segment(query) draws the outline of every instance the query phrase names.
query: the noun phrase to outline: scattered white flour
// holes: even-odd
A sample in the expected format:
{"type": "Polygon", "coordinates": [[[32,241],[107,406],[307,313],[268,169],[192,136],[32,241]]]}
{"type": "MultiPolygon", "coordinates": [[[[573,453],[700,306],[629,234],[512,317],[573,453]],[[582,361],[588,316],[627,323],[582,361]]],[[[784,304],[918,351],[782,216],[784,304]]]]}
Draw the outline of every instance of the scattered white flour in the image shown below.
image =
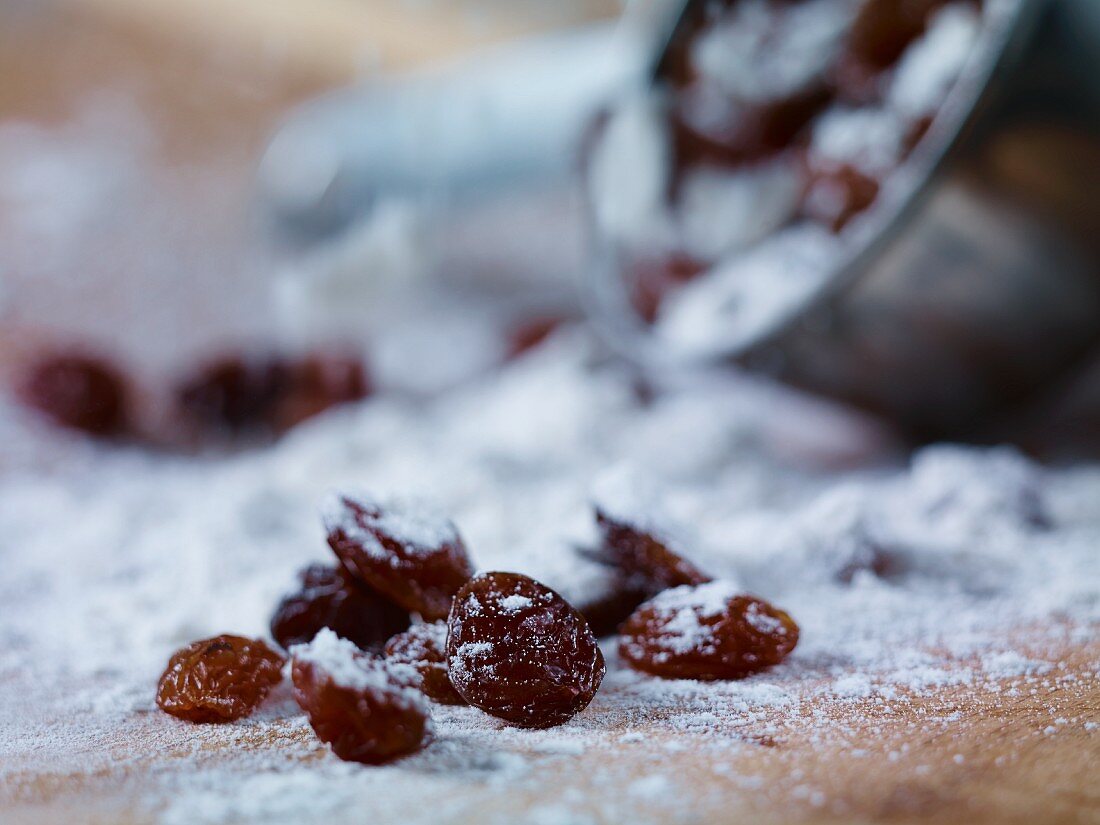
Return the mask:
{"type": "MultiPolygon", "coordinates": [[[[321,818],[344,800],[370,798],[378,821],[411,821],[405,806],[429,790],[455,802],[431,811],[437,821],[464,816],[518,788],[541,788],[534,760],[596,759],[610,772],[605,746],[693,752],[678,735],[722,753],[813,713],[821,736],[842,723],[850,703],[872,703],[886,711],[912,694],[929,695],[958,685],[1022,692],[1063,677],[1059,662],[1019,653],[1014,636],[1085,644],[1096,640],[1100,615],[1100,468],[1044,469],[1012,451],[940,446],[920,451],[907,466],[825,472],[793,466],[772,447],[796,430],[809,445],[815,433],[848,456],[855,447],[837,444],[836,411],[725,373],[657,377],[658,395],[644,403],[633,394],[630,372],[607,361],[585,332],[575,329],[483,381],[426,403],[385,396],[308,423],[272,448],[219,459],[186,459],[69,441],[69,461],[38,473],[22,471],[0,481],[0,720],[0,777],[25,770],[83,774],[145,764],[150,743],[187,770],[165,769],[143,803],[166,821],[223,822],[321,818]],[[252,719],[228,726],[193,727],[154,711],[152,687],[170,652],[187,641],[225,631],[264,636],[271,610],[305,563],[330,559],[318,510],[328,490],[362,488],[430,498],[453,518],[479,568],[524,571],[578,602],[608,586],[608,572],[575,551],[596,541],[590,491],[616,465],[655,486],[670,520],[692,525],[688,557],[703,569],[788,610],[802,628],[800,645],[782,666],[738,683],[665,682],[627,670],[607,643],[608,675],[592,706],[566,726],[545,733],[509,729],[474,709],[432,706],[438,735],[424,754],[384,769],[340,765],[314,737],[285,689],[252,719]],[[235,751],[233,762],[208,763],[210,747],[235,751]]],[[[58,439],[15,411],[0,407],[13,432],[25,439],[58,439]]],[[[306,653],[339,670],[343,646],[326,633],[306,653]]],[[[881,454],[877,430],[849,422],[848,441],[861,435],[867,460],[881,454]]],[[[484,650],[470,648],[459,658],[474,667],[484,650]]],[[[632,499],[623,495],[615,505],[629,516],[632,499]]],[[[820,444],[800,454],[811,459],[824,453],[820,444]]],[[[704,587],[725,594],[729,583],[704,587]]]]}

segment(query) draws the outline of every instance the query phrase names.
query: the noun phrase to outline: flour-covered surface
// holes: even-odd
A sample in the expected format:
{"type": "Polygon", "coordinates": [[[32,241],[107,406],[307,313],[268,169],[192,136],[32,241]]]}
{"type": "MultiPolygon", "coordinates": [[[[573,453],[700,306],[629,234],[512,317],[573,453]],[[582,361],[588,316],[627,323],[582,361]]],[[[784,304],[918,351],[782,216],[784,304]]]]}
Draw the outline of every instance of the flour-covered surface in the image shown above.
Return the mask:
{"type": "Polygon", "coordinates": [[[271,449],[220,459],[182,459],[62,441],[16,410],[4,409],[4,429],[32,452],[39,446],[65,455],[48,470],[10,469],[0,486],[0,805],[46,821],[65,812],[166,823],[251,821],[506,822],[710,821],[742,812],[781,818],[934,815],[939,818],[1098,815],[1096,792],[1085,782],[1100,753],[1100,552],[1100,468],[1042,469],[1011,451],[933,446],[894,466],[879,430],[862,420],[739,377],[703,374],[656,382],[656,396],[640,398],[630,372],[607,360],[583,330],[568,330],[507,369],[425,404],[383,397],[308,424],[271,449]],[[331,490],[362,488],[430,499],[454,519],[479,569],[511,569],[532,575],[578,603],[602,592],[608,573],[574,551],[597,539],[589,499],[609,476],[637,475],[650,497],[655,486],[694,563],[788,610],[802,628],[800,645],[782,666],[744,681],[712,684],[654,679],[626,670],[607,641],[608,675],[592,706],[563,727],[541,732],[513,730],[474,709],[433,706],[436,740],[422,753],[384,769],[341,764],[318,743],[284,685],[254,718],[230,725],[197,727],[168,718],[153,706],[154,684],[170,653],[185,642],[222,632],[263,635],[272,609],[304,564],[328,558],[319,510],[331,490]],[[1060,765],[1057,776],[1040,778],[1048,759],[1060,765]],[[840,469],[858,458],[875,468],[840,469]]]}
{"type": "MultiPolygon", "coordinates": [[[[860,417],[733,375],[683,374],[638,380],[579,330],[569,330],[514,364],[425,403],[391,391],[444,387],[498,359],[504,349],[486,309],[439,291],[429,312],[419,291],[394,304],[377,302],[362,318],[381,395],[306,425],[272,448],[228,457],[189,458],[90,444],[0,402],[0,822],[185,822],[542,823],[789,821],[1088,822],[1100,819],[1100,640],[1100,466],[1040,469],[1011,452],[937,447],[900,460],[888,436],[860,417]],[[665,682],[624,669],[612,638],[603,644],[609,672],[593,704],[563,727],[542,731],[514,730],[472,708],[433,706],[435,739],[425,751],[384,769],[342,763],[318,742],[284,682],[253,717],[230,725],[198,727],[170,718],[154,707],[156,681],[173,650],[223,631],[266,636],[271,611],[310,561],[332,562],[320,516],[325,497],[345,489],[430,499],[455,523],[479,569],[512,569],[536,577],[578,604],[604,596],[610,575],[574,551],[598,537],[589,502],[615,489],[614,516],[661,529],[696,566],[788,610],[801,627],[800,644],[783,666],[738,683],[665,682]]],[[[247,338],[271,325],[262,268],[239,247],[240,207],[250,162],[274,111],[306,90],[301,82],[269,98],[250,70],[227,92],[222,58],[200,71],[192,48],[169,53],[159,41],[141,49],[87,25],[39,26],[36,4],[13,4],[25,17],[0,27],[7,93],[26,96],[27,115],[0,123],[4,343],[0,373],[17,350],[61,334],[115,343],[128,367],[172,370],[231,331],[247,338]],[[133,177],[149,167],[158,192],[183,187],[178,209],[152,197],[133,177]],[[113,83],[110,67],[120,64],[157,106],[113,83]],[[219,229],[210,236],[186,218],[202,214],[219,229]],[[166,147],[174,161],[166,170],[151,160],[166,147]]],[[[792,301],[758,261],[747,279],[769,305],[792,301]]],[[[633,171],[636,214],[618,215],[625,226],[644,225],[645,194],[661,182],[633,171]]],[[[948,18],[942,39],[951,46],[961,28],[948,18]]]]}

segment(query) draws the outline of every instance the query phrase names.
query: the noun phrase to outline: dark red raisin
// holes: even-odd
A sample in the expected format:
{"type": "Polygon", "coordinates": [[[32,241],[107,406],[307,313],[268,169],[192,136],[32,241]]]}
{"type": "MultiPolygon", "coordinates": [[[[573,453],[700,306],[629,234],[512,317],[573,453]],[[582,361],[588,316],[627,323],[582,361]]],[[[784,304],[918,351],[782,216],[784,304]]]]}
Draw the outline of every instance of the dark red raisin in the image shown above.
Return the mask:
{"type": "Polygon", "coordinates": [[[431,739],[432,727],[427,702],[420,692],[403,684],[391,673],[382,660],[359,651],[354,645],[325,629],[309,645],[296,647],[292,652],[292,678],[296,701],[306,713],[316,734],[340,759],[368,764],[382,764],[419,750],[431,739]]]}
{"type": "Polygon", "coordinates": [[[656,590],[683,585],[702,584],[712,579],[670,547],[671,540],[661,535],[655,527],[632,522],[620,516],[612,514],[605,508],[596,506],[596,518],[602,537],[602,550],[605,557],[629,576],[637,577],[652,584],[656,590]]]}
{"type": "Polygon", "coordinates": [[[465,700],[456,692],[448,676],[446,654],[447,624],[443,622],[417,624],[390,639],[383,653],[390,664],[407,666],[412,675],[410,683],[431,699],[442,704],[459,705],[466,704],[465,700]]]}
{"type": "Polygon", "coordinates": [[[857,215],[867,210],[874,202],[878,195],[880,186],[878,181],[848,164],[810,166],[808,173],[808,183],[802,205],[803,212],[811,219],[826,226],[834,233],[840,232],[857,215]]]}
{"type": "Polygon", "coordinates": [[[283,648],[310,642],[322,628],[330,628],[339,636],[349,640],[362,649],[378,649],[392,636],[408,628],[411,622],[408,612],[348,575],[342,568],[315,564],[300,572],[301,588],[286,596],[279,605],[271,621],[271,635],[283,648]]]}
{"type": "Polygon", "coordinates": [[[428,622],[447,618],[453,596],[472,575],[472,567],[463,542],[452,522],[423,504],[393,501],[384,504],[369,499],[340,496],[326,509],[325,522],[329,544],[347,571],[410,611],[418,613],[428,622]]]}
{"type": "Polygon", "coordinates": [[[371,387],[367,372],[361,360],[353,356],[331,353],[315,353],[299,360],[287,362],[281,366],[279,386],[270,413],[270,423],[274,430],[281,433],[335,406],[360,400],[370,395],[371,387]]]}
{"type": "Polygon", "coordinates": [[[118,370],[102,359],[80,354],[65,354],[45,358],[32,366],[28,372],[22,388],[22,395],[26,404],[42,412],[58,424],[99,436],[120,435],[127,427],[129,393],[126,380],[118,370]]]}
{"type": "Polygon", "coordinates": [[[277,397],[281,380],[281,371],[277,363],[265,358],[252,359],[241,356],[230,356],[206,365],[194,376],[182,384],[177,392],[178,405],[186,421],[197,428],[200,432],[235,436],[269,430],[271,409],[277,397]]]}
{"type": "Polygon", "coordinates": [[[583,616],[556,592],[521,574],[494,572],[476,576],[456,595],[450,617],[447,650],[449,675],[458,693],[470,704],[520,727],[542,728],[562,724],[584,709],[596,694],[605,673],[605,663],[595,637],[583,616]]]}
{"type": "Polygon", "coordinates": [[[882,70],[890,67],[899,59],[907,47],[925,31],[929,18],[934,11],[945,5],[950,0],[865,0],[850,30],[843,61],[867,66],[872,70],[882,70]]]}
{"type": "Polygon", "coordinates": [[[655,594],[653,586],[637,578],[620,575],[615,577],[609,584],[608,589],[577,605],[578,609],[586,619],[594,634],[599,638],[617,634],[621,625],[634,611],[639,605],[655,594]]]}
{"type": "Polygon", "coordinates": [[[527,319],[513,327],[509,332],[507,338],[507,359],[512,360],[538,347],[548,339],[563,323],[564,319],[560,317],[545,316],[527,319]]]}
{"type": "Polygon", "coordinates": [[[705,130],[683,113],[674,113],[671,124],[674,153],[679,168],[709,165],[737,167],[777,155],[793,145],[813,118],[825,109],[833,96],[824,87],[816,87],[798,93],[786,99],[733,108],[727,121],[720,124],[707,124],[705,130]]]}
{"type": "Polygon", "coordinates": [[[228,722],[248,716],[264,699],[273,687],[281,681],[284,658],[262,641],[231,635],[222,635],[194,643],[176,652],[171,658],[159,682],[156,698],[157,705],[165,712],[190,722],[228,722]]]}
{"type": "Polygon", "coordinates": [[[621,628],[620,656],[634,668],[663,678],[713,680],[743,678],[780,663],[797,646],[799,628],[787,613],[758,598],[738,594],[730,583],[717,581],[696,587],[679,587],[665,591],[640,607],[621,628]]]}
{"type": "Polygon", "coordinates": [[[230,436],[279,434],[336,405],[360,400],[370,393],[370,384],[365,367],[357,357],[330,353],[316,353],[298,358],[275,356],[229,356],[208,364],[177,390],[177,401],[185,420],[201,433],[230,436]]]}

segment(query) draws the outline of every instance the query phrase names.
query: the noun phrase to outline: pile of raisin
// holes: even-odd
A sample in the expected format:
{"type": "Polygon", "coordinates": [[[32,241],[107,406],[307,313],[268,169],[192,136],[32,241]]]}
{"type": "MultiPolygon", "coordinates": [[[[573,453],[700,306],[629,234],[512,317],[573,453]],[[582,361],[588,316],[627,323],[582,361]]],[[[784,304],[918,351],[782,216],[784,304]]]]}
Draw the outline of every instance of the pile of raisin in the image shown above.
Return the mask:
{"type": "Polygon", "coordinates": [[[172,656],[159,682],[156,698],[157,705],[164,711],[181,719],[197,723],[228,722],[248,716],[281,680],[284,658],[261,641],[238,636],[223,635],[193,643],[172,656]]]}
{"type": "MultiPolygon", "coordinates": [[[[282,600],[271,622],[272,635],[291,652],[294,696],[319,738],[341,759],[368,764],[383,764],[418,751],[432,738],[429,699],[442,704],[469,704],[518,727],[545,728],[564,723],[591,704],[607,669],[594,632],[585,616],[553,590],[522,574],[494,572],[471,577],[472,566],[454,524],[429,512],[343,496],[326,518],[329,543],[344,568],[314,565],[302,572],[300,589],[282,600]],[[410,612],[419,613],[422,620],[410,625],[410,612]]],[[[652,533],[599,511],[597,518],[605,536],[600,558],[618,567],[617,588],[604,601],[585,606],[593,617],[615,624],[645,596],[661,592],[636,608],[621,628],[620,656],[634,668],[664,678],[739,679],[781,662],[797,644],[798,628],[789,616],[761,599],[740,594],[728,582],[712,581],[652,533]]],[[[280,680],[284,658],[261,642],[232,635],[194,643],[173,656],[158,686],[157,703],[167,713],[195,722],[225,722],[248,716],[280,680]]]]}
{"type": "Polygon", "coordinates": [[[306,713],[312,727],[320,740],[328,744],[340,759],[368,764],[383,764],[421,749],[431,739],[432,727],[427,702],[419,691],[401,684],[382,660],[361,652],[351,643],[340,639],[330,631],[323,631],[310,645],[296,647],[292,653],[292,678],[296,701],[306,713]]]}
{"type": "Polygon", "coordinates": [[[520,727],[545,728],[563,723],[585,708],[595,696],[605,673],[604,660],[595,637],[583,616],[557,593],[524,575],[496,572],[476,576],[456,596],[448,623],[447,660],[451,680],[458,693],[472,705],[520,727]]]}
{"type": "Polygon", "coordinates": [[[442,704],[455,705],[466,704],[465,700],[458,694],[450,680],[447,664],[446,649],[448,627],[445,622],[419,623],[391,638],[385,646],[384,655],[391,664],[407,668],[412,675],[409,681],[429,698],[442,704]]]}
{"type": "Polygon", "coordinates": [[[85,354],[72,353],[47,357],[32,366],[28,371],[21,388],[23,400],[27,405],[40,411],[57,424],[101,437],[121,435],[129,425],[130,391],[125,377],[106,360],[85,354]]]}
{"type": "Polygon", "coordinates": [[[797,645],[800,629],[787,613],[756,597],[740,594],[729,583],[718,581],[695,587],[684,586],[665,591],[640,607],[621,628],[620,656],[634,668],[663,678],[712,680],[744,678],[782,662],[797,645]]]}
{"type": "Polygon", "coordinates": [[[328,543],[347,571],[385,595],[409,611],[417,613],[426,621],[436,621],[448,617],[453,597],[469,579],[473,571],[465,546],[454,525],[447,519],[405,504],[385,505],[373,501],[342,496],[330,507],[325,519],[328,543]]]}
{"type": "Polygon", "coordinates": [[[363,649],[380,649],[389,638],[407,629],[412,621],[408,612],[353,578],[339,567],[314,564],[300,572],[301,588],[283,598],[269,624],[273,638],[286,650],[292,645],[309,643],[322,628],[331,628],[339,637],[347,639],[363,649]]]}

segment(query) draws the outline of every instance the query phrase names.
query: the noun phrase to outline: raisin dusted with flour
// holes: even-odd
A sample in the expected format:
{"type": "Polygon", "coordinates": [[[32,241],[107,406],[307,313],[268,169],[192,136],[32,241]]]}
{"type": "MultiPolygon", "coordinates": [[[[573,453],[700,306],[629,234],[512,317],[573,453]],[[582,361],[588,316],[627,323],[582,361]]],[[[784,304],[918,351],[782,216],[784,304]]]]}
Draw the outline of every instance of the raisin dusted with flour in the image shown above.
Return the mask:
{"type": "Polygon", "coordinates": [[[98,436],[112,436],[121,434],[127,428],[129,392],[126,381],[120,373],[106,361],[89,356],[74,353],[45,358],[31,367],[26,376],[22,388],[22,397],[27,405],[40,411],[57,424],[98,436]]]}
{"type": "Polygon", "coordinates": [[[299,590],[285,597],[276,610],[271,622],[271,632],[274,639],[285,649],[292,645],[309,643],[322,628],[331,628],[338,636],[349,640],[362,649],[380,648],[390,637],[408,628],[411,621],[409,613],[353,578],[341,568],[315,564],[300,572],[301,585],[299,590]]]}
{"type": "Polygon", "coordinates": [[[382,764],[420,750],[432,737],[432,726],[426,699],[419,691],[400,682],[381,659],[364,653],[327,629],[320,632],[309,645],[297,646],[292,650],[292,677],[296,701],[305,712],[318,738],[330,746],[339,759],[367,764],[382,764]]]}
{"type": "Polygon", "coordinates": [[[450,678],[457,692],[471,705],[520,727],[541,728],[562,724],[584,709],[596,694],[605,673],[605,663],[595,637],[583,616],[557,593],[524,575],[496,572],[476,576],[456,595],[449,621],[447,655],[450,678]]]}
{"type": "Polygon", "coordinates": [[[410,611],[418,613],[428,622],[447,618],[453,597],[472,575],[472,567],[463,542],[452,522],[425,504],[405,501],[378,502],[364,497],[339,496],[327,507],[324,519],[329,544],[347,571],[410,611]]]}
{"type": "Polygon", "coordinates": [[[639,578],[652,584],[655,589],[700,584],[710,581],[708,576],[670,547],[673,542],[656,527],[626,518],[601,506],[596,507],[596,518],[602,537],[602,551],[605,558],[616,565],[627,575],[639,578]]]}
{"type": "Polygon", "coordinates": [[[635,669],[666,678],[711,680],[743,678],[784,661],[797,644],[800,630],[789,615],[761,599],[740,594],[730,582],[717,581],[696,587],[680,587],[665,591],[640,607],[621,629],[620,655],[635,669]]]}
{"type": "Polygon", "coordinates": [[[385,646],[384,654],[389,664],[407,667],[410,677],[410,683],[421,690],[429,698],[442,704],[459,705],[466,704],[465,700],[457,693],[448,676],[446,656],[447,624],[443,622],[417,624],[390,639],[385,646]]]}
{"type": "Polygon", "coordinates": [[[190,722],[228,722],[248,716],[280,681],[284,658],[261,641],[237,636],[223,635],[196,642],[174,654],[159,682],[156,698],[157,705],[165,712],[190,722]]]}

